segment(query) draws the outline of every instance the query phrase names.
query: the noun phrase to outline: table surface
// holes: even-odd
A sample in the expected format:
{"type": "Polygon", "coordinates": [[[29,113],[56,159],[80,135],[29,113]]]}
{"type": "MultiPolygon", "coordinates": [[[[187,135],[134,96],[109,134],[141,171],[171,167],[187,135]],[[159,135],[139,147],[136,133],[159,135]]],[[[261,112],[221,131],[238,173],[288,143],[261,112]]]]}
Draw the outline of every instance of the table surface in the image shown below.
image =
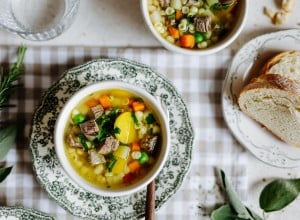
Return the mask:
{"type": "MultiPolygon", "coordinates": [[[[115,0],[109,1],[104,1],[91,0],[87,1],[82,1],[75,21],[71,27],[60,36],[55,39],[44,42],[31,42],[0,29],[0,46],[14,46],[22,44],[35,47],[44,46],[57,47],[55,46],[106,48],[158,48],[158,51],[163,53],[165,49],[160,49],[160,45],[145,27],[139,7],[139,0],[129,0],[119,1],[115,0]]],[[[264,33],[291,28],[299,28],[299,16],[300,4],[296,3],[296,8],[293,12],[289,14],[287,23],[277,26],[273,25],[268,17],[263,14],[263,7],[265,6],[278,11],[277,1],[269,0],[262,1],[258,0],[252,0],[248,2],[250,6],[246,25],[240,36],[224,53],[229,50],[233,54],[245,43],[249,40],[264,33]]],[[[258,160],[246,150],[247,158],[246,170],[247,192],[245,203],[249,206],[261,214],[261,211],[258,206],[258,198],[262,182],[271,178],[278,177],[299,177],[299,168],[293,168],[285,169],[272,167],[258,160]]],[[[295,216],[300,216],[300,210],[296,208],[300,203],[298,199],[284,210],[267,215],[267,219],[295,219],[295,216]]],[[[164,210],[157,210],[158,217],[160,212],[164,212],[164,210]]],[[[171,203],[176,204],[176,200],[173,199],[171,203]]],[[[169,219],[176,218],[170,214],[169,219]]],[[[126,52],[122,53],[126,58],[126,52]]],[[[50,87],[50,84],[45,86],[50,87]]],[[[198,216],[197,219],[202,219],[198,216]]],[[[43,197],[42,199],[48,199],[43,197]]]]}

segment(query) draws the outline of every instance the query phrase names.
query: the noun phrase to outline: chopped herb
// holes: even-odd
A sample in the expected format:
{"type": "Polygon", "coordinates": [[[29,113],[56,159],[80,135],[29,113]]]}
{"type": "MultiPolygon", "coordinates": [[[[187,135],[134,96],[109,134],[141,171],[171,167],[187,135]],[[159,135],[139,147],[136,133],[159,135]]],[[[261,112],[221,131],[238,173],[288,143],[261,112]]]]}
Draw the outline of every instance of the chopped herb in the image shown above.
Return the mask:
{"type": "Polygon", "coordinates": [[[213,5],[212,4],[211,9],[216,10],[226,10],[232,5],[230,4],[222,5],[221,3],[217,3],[213,5]]]}
{"type": "Polygon", "coordinates": [[[137,125],[138,127],[139,123],[134,111],[133,112],[132,110],[131,115],[135,124],[136,125],[137,125]]]}
{"type": "Polygon", "coordinates": [[[153,128],[151,126],[150,130],[150,134],[153,134],[153,128]]]}
{"type": "Polygon", "coordinates": [[[146,120],[147,124],[153,124],[155,121],[153,114],[149,114],[146,116],[146,120]]]}
{"type": "Polygon", "coordinates": [[[114,108],[109,114],[105,114],[99,117],[96,121],[98,125],[99,129],[99,134],[98,132],[97,138],[99,142],[102,142],[107,136],[115,134],[114,123],[117,117],[120,113],[120,111],[118,108],[114,108]]]}
{"type": "Polygon", "coordinates": [[[121,133],[121,129],[118,127],[117,126],[114,130],[114,134],[120,134],[121,133]]]}
{"type": "Polygon", "coordinates": [[[79,134],[78,136],[80,140],[80,142],[82,145],[85,152],[86,152],[90,149],[89,148],[87,144],[86,139],[83,134],[79,134]]]}
{"type": "Polygon", "coordinates": [[[112,172],[112,170],[117,161],[115,158],[113,158],[108,167],[109,172],[112,172]]]}

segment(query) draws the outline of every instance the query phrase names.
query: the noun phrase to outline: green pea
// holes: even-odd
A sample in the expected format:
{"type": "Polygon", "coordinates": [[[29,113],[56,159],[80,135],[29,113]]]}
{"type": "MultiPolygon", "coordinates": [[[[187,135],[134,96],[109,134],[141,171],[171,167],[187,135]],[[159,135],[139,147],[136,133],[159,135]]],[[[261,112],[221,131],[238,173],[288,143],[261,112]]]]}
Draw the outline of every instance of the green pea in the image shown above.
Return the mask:
{"type": "Polygon", "coordinates": [[[140,158],[138,159],[139,163],[144,164],[148,162],[149,161],[149,157],[147,153],[146,152],[142,152],[140,158]]]}
{"type": "Polygon", "coordinates": [[[73,121],[75,124],[79,124],[85,121],[85,116],[82,114],[80,113],[78,114],[73,117],[73,121]]]}
{"type": "Polygon", "coordinates": [[[201,42],[205,39],[203,34],[198,32],[197,31],[194,35],[195,39],[195,43],[200,43],[201,42]]]}

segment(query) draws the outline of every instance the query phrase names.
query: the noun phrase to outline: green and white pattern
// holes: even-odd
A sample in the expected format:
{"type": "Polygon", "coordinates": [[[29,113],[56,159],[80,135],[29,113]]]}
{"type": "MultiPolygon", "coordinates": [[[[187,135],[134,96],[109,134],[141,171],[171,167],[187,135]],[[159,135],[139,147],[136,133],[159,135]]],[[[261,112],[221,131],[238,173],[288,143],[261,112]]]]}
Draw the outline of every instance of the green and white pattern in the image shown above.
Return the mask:
{"type": "Polygon", "coordinates": [[[104,197],[90,193],[82,189],[78,186],[66,175],[58,161],[54,147],[53,135],[56,119],[65,102],[77,91],[81,88],[96,81],[113,80],[118,80],[134,84],[146,90],[154,96],[159,96],[169,110],[171,138],[172,139],[170,153],[165,165],[156,180],[156,209],[158,209],[178,190],[189,169],[194,138],[194,134],[186,106],[181,96],[172,84],[160,74],[156,72],[147,66],[131,61],[123,59],[99,59],[74,68],[64,73],[56,83],[52,85],[48,91],[44,94],[41,104],[37,109],[34,116],[30,144],[30,149],[32,156],[34,169],[41,185],[56,202],[74,215],[91,219],[137,219],[144,216],[145,212],[146,193],[146,189],[130,196],[118,197],[104,197]]]}
{"type": "Polygon", "coordinates": [[[28,209],[20,207],[0,207],[0,220],[54,220],[54,218],[49,216],[44,213],[32,209],[28,209]]]}

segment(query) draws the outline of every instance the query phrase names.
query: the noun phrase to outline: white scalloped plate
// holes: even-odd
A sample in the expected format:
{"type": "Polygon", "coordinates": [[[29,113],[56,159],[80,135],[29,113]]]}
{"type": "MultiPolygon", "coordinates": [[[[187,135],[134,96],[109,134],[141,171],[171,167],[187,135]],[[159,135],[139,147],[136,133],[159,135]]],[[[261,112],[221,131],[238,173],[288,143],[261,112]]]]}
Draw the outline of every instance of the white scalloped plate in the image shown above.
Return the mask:
{"type": "Polygon", "coordinates": [[[280,140],[262,126],[241,112],[237,104],[237,97],[242,88],[258,71],[262,67],[263,63],[277,53],[288,50],[300,50],[300,30],[292,29],[262,35],[255,38],[244,45],[235,55],[229,68],[223,85],[222,100],[223,115],[228,126],[239,142],[243,145],[259,159],[268,164],[278,167],[295,167],[300,166],[300,149],[289,145],[280,140]]]}

